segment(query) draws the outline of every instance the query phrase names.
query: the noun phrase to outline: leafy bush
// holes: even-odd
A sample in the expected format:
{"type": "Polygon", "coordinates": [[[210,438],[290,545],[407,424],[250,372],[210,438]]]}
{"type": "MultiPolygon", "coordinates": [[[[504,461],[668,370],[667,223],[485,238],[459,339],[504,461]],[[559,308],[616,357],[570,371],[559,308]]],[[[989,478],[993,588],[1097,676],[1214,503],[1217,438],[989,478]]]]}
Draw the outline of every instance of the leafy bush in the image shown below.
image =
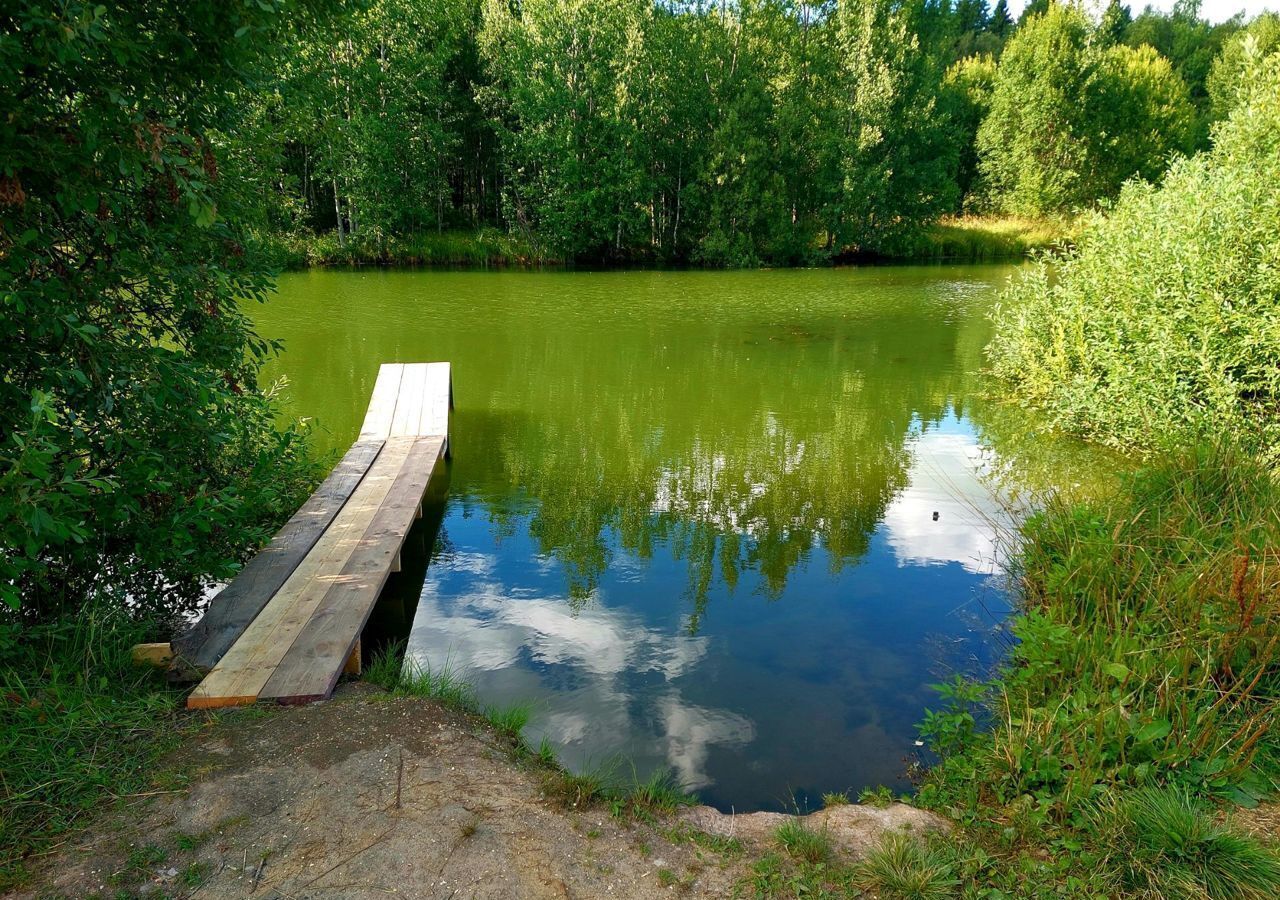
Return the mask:
{"type": "Polygon", "coordinates": [[[254,335],[241,302],[265,298],[268,277],[235,216],[243,201],[236,186],[223,181],[208,134],[218,125],[242,68],[269,35],[286,26],[283,0],[250,4],[161,0],[144,4],[22,3],[0,15],[0,251],[0,508],[0,601],[31,619],[73,611],[91,594],[108,593],[143,614],[168,614],[198,601],[207,578],[229,575],[239,555],[293,509],[311,476],[297,434],[276,432],[270,398],[256,385],[260,362],[274,347],[254,335]]]}
{"type": "Polygon", "coordinates": [[[1208,74],[1206,87],[1213,115],[1217,119],[1225,118],[1240,102],[1242,89],[1248,86],[1246,74],[1250,66],[1263,56],[1280,51],[1280,14],[1266,12],[1254,19],[1249,26],[1233,35],[1223,46],[1221,52],[1214,60],[1208,74]]]}
{"type": "Polygon", "coordinates": [[[1073,252],[1035,267],[1008,290],[995,310],[996,335],[988,350],[994,371],[1009,383],[1020,399],[1044,411],[1051,425],[1120,449],[1146,451],[1179,444],[1198,434],[1235,434],[1274,457],[1280,432],[1280,231],[1280,55],[1251,61],[1239,107],[1217,128],[1212,151],[1174,163],[1160,187],[1131,182],[1110,214],[1093,218],[1080,232],[1073,252]]]}

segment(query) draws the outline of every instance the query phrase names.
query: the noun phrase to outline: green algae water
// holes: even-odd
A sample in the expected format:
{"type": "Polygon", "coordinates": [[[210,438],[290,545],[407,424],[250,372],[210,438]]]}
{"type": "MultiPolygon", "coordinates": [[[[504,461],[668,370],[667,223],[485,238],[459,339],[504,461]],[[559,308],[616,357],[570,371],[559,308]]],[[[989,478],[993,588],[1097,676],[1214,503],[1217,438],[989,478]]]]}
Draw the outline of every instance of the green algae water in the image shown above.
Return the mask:
{"type": "Polygon", "coordinates": [[[549,740],[572,769],[621,764],[626,778],[666,768],[704,800],[725,810],[813,808],[821,794],[883,784],[905,790],[909,764],[921,754],[915,727],[936,697],[929,685],[957,673],[982,674],[1000,657],[1009,602],[998,569],[1008,515],[992,496],[991,475],[1013,471],[1032,436],[982,406],[979,368],[989,329],[986,313],[1010,266],[956,266],[732,272],[571,272],[315,271],[281,277],[278,296],[254,314],[263,335],[285,343],[266,375],[283,378],[287,411],[314,420],[320,445],[340,452],[355,438],[380,362],[452,361],[456,402],[448,492],[433,511],[418,561],[393,580],[379,626],[408,636],[409,658],[469,679],[487,704],[532,703],[528,738],[549,740]]]}

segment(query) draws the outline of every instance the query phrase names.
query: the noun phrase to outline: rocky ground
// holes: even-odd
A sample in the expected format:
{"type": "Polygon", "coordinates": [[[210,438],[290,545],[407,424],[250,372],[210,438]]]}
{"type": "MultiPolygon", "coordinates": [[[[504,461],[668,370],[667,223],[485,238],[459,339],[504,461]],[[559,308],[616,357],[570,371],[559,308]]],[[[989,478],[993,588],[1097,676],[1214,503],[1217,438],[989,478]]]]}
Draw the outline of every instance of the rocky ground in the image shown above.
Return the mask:
{"type": "MultiPolygon", "coordinates": [[[[387,697],[364,685],[350,685],[325,704],[222,717],[201,730],[165,765],[177,774],[155,791],[104,809],[96,823],[46,861],[21,898],[65,897],[286,898],[650,898],[677,894],[725,898],[741,894],[752,853],[769,848],[774,828],[787,817],[767,813],[732,817],[702,806],[654,821],[618,820],[601,804],[574,808],[554,792],[547,770],[513,761],[507,747],[478,721],[427,699],[387,697]]],[[[854,857],[875,844],[886,829],[946,827],[928,813],[895,804],[884,809],[848,805],[813,814],[840,852],[854,857]]]]}

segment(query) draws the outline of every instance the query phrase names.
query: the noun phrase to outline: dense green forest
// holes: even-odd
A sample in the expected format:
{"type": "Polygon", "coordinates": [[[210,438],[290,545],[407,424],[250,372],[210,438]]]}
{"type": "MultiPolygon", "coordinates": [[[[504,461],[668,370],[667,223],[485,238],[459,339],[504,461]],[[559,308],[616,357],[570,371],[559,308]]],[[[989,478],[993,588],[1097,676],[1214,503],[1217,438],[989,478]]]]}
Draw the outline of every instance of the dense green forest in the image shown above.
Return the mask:
{"type": "MultiPolygon", "coordinates": [[[[1217,805],[1274,799],[1280,786],[1280,615],[1275,567],[1280,528],[1275,471],[1280,410],[1280,17],[1207,23],[1192,0],[1168,14],[1111,3],[1096,19],[1076,5],[1036,0],[1014,21],[1004,0],[650,2],[646,0],[162,0],[113,4],[19,0],[0,9],[0,670],[0,890],[23,881],[26,863],[111,794],[150,788],[154,757],[179,731],[175,691],[128,662],[133,641],[161,637],[296,509],[320,473],[303,431],[279,427],[274,391],[259,384],[262,363],[278,348],[254,334],[249,301],[265,301],[283,253],[302,261],[413,259],[443,245],[511,259],[708,265],[794,264],[926,252],[938,223],[969,216],[1072,222],[1075,246],[1025,271],[1001,297],[988,356],[1002,391],[1055,428],[1125,452],[1139,471],[1104,499],[1055,498],[1027,523],[1015,568],[1022,604],[1008,665],[986,682],[952,682],[920,732],[941,759],[916,798],[959,823],[946,846],[903,851],[875,890],[912,896],[1100,896],[1275,897],[1280,857],[1227,830],[1217,805]]],[[[821,895],[835,870],[825,863],[759,874],[793,886],[758,896],[821,895]]]]}
{"type": "MultiPolygon", "coordinates": [[[[396,258],[407,240],[433,233],[493,229],[539,257],[599,262],[664,262],[722,265],[811,263],[849,253],[908,255],[921,251],[925,228],[942,216],[966,212],[1061,218],[1110,200],[1129,177],[1158,180],[1172,157],[1206,148],[1211,123],[1226,114],[1242,21],[1210,26],[1186,0],[1168,15],[1148,9],[1135,17],[1115,0],[1098,23],[1072,4],[1031,3],[1015,24],[1003,0],[913,0],[685,2],[548,0],[375,0],[346,15],[293,31],[237,97],[235,122],[217,141],[236,180],[255,186],[257,228],[270,236],[321,236],[349,258],[396,258]]],[[[1273,22],[1254,26],[1274,42],[1273,22]]]]}

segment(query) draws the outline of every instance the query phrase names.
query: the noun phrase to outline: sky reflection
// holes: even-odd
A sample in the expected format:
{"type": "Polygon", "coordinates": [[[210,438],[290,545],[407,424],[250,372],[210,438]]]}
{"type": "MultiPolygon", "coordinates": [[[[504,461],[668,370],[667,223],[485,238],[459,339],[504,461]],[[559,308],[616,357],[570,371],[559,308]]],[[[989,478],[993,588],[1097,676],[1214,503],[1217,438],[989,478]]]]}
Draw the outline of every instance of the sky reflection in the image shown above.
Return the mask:
{"type": "Polygon", "coordinates": [[[441,549],[428,570],[408,644],[408,665],[449,668],[474,684],[486,702],[534,702],[534,715],[526,734],[535,745],[545,736],[572,769],[619,761],[624,776],[671,769],[684,785],[727,809],[782,808],[796,802],[813,804],[821,792],[884,782],[903,787],[904,761],[916,752],[914,727],[929,699],[927,684],[946,671],[990,662],[987,634],[1004,612],[991,576],[999,545],[994,531],[1004,515],[982,478],[986,457],[969,423],[950,414],[936,425],[914,428],[906,486],[892,499],[862,561],[835,574],[821,546],[793,575],[779,598],[756,574],[737,587],[715,584],[698,633],[691,633],[679,592],[662,593],[679,582],[683,564],[663,542],[646,559],[627,552],[609,535],[612,563],[588,597],[570,600],[562,566],[539,549],[528,532],[529,517],[499,528],[458,501],[446,508],[441,549]],[[975,592],[985,593],[997,606],[989,611],[975,592]]]}

